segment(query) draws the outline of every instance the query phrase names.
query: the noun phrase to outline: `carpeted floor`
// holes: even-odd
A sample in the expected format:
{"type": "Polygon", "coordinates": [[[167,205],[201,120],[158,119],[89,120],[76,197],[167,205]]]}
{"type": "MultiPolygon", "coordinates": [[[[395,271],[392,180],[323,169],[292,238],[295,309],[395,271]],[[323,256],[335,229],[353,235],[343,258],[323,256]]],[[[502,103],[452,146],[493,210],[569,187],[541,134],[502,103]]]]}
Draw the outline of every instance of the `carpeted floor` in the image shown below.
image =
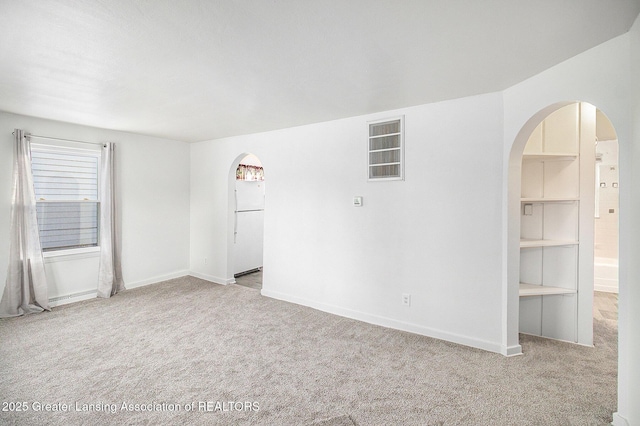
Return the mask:
{"type": "Polygon", "coordinates": [[[523,335],[521,339],[525,355],[511,358],[442,341],[359,322],[261,296],[257,290],[237,285],[222,286],[187,277],[124,292],[108,300],[96,299],[55,308],[53,312],[0,321],[0,374],[1,424],[159,424],[366,425],[607,425],[616,409],[617,331],[613,325],[596,319],[594,349],[523,335]]]}

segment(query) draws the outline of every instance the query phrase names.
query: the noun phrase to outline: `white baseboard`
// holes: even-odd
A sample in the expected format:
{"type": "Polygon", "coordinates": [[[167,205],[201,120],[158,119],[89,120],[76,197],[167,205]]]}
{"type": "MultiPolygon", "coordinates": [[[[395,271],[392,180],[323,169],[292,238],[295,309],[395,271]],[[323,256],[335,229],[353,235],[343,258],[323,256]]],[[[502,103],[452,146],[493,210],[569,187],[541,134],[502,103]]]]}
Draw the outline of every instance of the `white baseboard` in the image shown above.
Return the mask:
{"type": "Polygon", "coordinates": [[[503,353],[502,346],[498,343],[491,342],[427,327],[394,319],[341,307],[310,300],[303,298],[269,290],[262,289],[261,294],[268,297],[310,307],[321,311],[389,328],[400,330],[476,348],[501,354],[503,353]]]}
{"type": "MultiPolygon", "coordinates": [[[[60,295],[49,298],[49,306],[54,307],[90,299],[97,298],[97,289],[88,290],[72,294],[60,295]]],[[[125,281],[125,289],[131,289],[157,283],[164,281],[189,275],[188,270],[181,270],[172,273],[153,277],[148,279],[138,281],[130,283],[125,281]]]]}
{"type": "Polygon", "coordinates": [[[501,352],[499,352],[503,355],[508,357],[522,355],[522,346],[518,344],[519,345],[509,346],[502,346],[501,352]]]}
{"type": "Polygon", "coordinates": [[[188,271],[188,275],[201,279],[218,284],[224,285],[233,284],[235,283],[235,279],[226,279],[205,274],[193,271],[188,271]]]}
{"type": "Polygon", "coordinates": [[[616,412],[617,413],[613,413],[613,420],[611,424],[614,426],[630,426],[630,423],[625,418],[621,416],[616,412]]]}
{"type": "Polygon", "coordinates": [[[134,282],[125,282],[125,289],[131,289],[141,287],[148,285],[153,284],[172,279],[183,277],[189,275],[189,271],[185,270],[181,270],[171,273],[153,277],[147,279],[134,282]]]}

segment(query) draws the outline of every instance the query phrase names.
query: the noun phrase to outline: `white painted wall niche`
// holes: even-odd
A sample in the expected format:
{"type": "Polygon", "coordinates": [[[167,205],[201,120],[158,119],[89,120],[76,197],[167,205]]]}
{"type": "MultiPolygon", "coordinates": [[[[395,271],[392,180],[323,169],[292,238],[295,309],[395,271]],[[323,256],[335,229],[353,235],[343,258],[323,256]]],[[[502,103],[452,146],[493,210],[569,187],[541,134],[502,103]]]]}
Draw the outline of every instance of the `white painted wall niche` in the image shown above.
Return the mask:
{"type": "Polygon", "coordinates": [[[518,218],[520,225],[520,236],[527,245],[520,247],[519,278],[525,290],[519,301],[519,332],[592,346],[592,326],[594,226],[596,108],[591,104],[575,102],[557,109],[546,117],[529,136],[521,160],[521,196],[523,201],[518,218]],[[526,205],[530,208],[527,215],[523,210],[526,205]]]}

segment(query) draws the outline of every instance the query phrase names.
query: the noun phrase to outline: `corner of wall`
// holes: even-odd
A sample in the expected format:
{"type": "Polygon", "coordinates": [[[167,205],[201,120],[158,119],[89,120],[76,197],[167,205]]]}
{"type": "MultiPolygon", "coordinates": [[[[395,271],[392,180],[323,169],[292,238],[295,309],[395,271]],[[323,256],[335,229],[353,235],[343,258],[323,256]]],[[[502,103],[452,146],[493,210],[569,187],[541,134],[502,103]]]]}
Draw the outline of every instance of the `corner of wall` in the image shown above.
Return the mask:
{"type": "MultiPolygon", "coordinates": [[[[640,286],[637,281],[640,276],[640,265],[632,260],[640,257],[640,226],[636,219],[640,213],[640,197],[637,191],[623,188],[620,195],[621,211],[621,219],[620,226],[626,230],[620,233],[620,252],[626,252],[625,257],[621,256],[620,267],[619,333],[618,390],[618,412],[613,415],[613,425],[624,426],[640,423],[640,406],[635,402],[640,400],[640,366],[635,361],[640,355],[640,337],[636,331],[640,326],[640,286]]],[[[630,90],[629,120],[631,124],[628,143],[620,143],[621,173],[623,173],[623,161],[628,170],[624,172],[629,182],[636,182],[640,174],[640,119],[640,82],[636,76],[640,74],[640,14],[629,31],[629,57],[630,63],[629,76],[631,85],[630,90]]]]}

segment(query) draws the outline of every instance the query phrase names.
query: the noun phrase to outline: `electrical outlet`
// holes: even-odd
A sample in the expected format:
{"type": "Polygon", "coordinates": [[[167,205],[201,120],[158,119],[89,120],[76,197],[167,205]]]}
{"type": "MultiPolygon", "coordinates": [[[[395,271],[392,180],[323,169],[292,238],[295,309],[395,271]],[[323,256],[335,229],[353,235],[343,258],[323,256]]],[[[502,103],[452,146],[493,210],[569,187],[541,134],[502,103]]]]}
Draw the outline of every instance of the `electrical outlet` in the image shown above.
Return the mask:
{"type": "Polygon", "coordinates": [[[403,305],[408,306],[412,305],[411,304],[411,295],[409,294],[402,294],[402,301],[403,305]]]}
{"type": "Polygon", "coordinates": [[[205,256],[204,260],[204,264],[207,264],[207,259],[205,256]]]}

